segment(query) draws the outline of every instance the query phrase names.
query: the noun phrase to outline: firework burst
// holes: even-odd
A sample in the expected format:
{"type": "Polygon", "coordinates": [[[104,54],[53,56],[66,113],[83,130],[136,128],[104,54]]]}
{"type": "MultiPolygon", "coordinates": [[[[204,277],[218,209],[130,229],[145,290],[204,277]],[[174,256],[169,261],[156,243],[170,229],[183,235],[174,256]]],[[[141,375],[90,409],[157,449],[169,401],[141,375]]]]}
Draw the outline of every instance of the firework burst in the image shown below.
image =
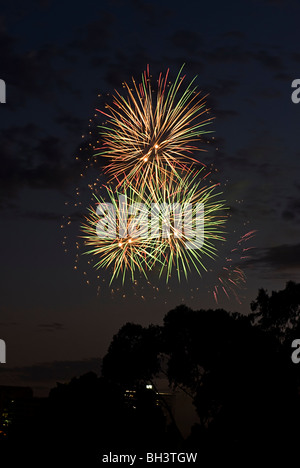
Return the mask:
{"type": "MultiPolygon", "coordinates": [[[[137,226],[132,224],[132,219],[125,217],[125,212],[127,204],[133,205],[135,203],[142,204],[145,200],[142,194],[138,194],[133,190],[128,188],[126,192],[120,194],[109,185],[106,189],[106,197],[95,197],[97,204],[97,208],[89,207],[89,215],[85,217],[85,222],[81,227],[84,234],[82,237],[86,246],[91,247],[85,253],[94,255],[97,261],[94,265],[97,269],[111,267],[112,271],[110,283],[120,275],[124,284],[126,274],[130,276],[132,281],[135,281],[136,274],[142,274],[147,278],[147,270],[151,269],[153,262],[157,260],[157,251],[159,247],[156,240],[150,239],[145,236],[142,231],[139,236],[133,232],[137,226]],[[110,206],[106,213],[106,222],[99,224],[100,216],[98,206],[110,206]]],[[[145,229],[148,225],[148,213],[142,209],[138,220],[145,229]]]]}
{"type": "Polygon", "coordinates": [[[143,183],[163,172],[170,172],[177,174],[178,170],[188,171],[191,164],[200,162],[194,156],[194,151],[204,151],[198,146],[202,142],[202,135],[210,132],[205,129],[212,119],[209,115],[205,100],[207,96],[202,96],[194,84],[195,77],[185,88],[183,83],[185,78],[181,76],[182,68],[178,74],[173,85],[168,80],[169,70],[164,77],[161,73],[154,90],[151,84],[149,66],[142,76],[142,82],[138,85],[133,78],[131,85],[124,83],[124,87],[127,93],[125,97],[116,91],[112,105],[107,104],[105,112],[97,110],[106,116],[107,121],[105,125],[99,126],[100,130],[101,147],[96,149],[95,156],[99,155],[110,159],[104,170],[121,185],[125,182],[138,184],[143,183]]]}
{"type": "Polygon", "coordinates": [[[158,252],[159,262],[157,266],[159,270],[159,276],[165,276],[167,283],[174,271],[180,281],[182,275],[187,278],[187,274],[193,269],[201,276],[201,271],[206,271],[205,262],[206,257],[215,258],[217,251],[217,241],[224,241],[224,227],[227,216],[224,202],[220,198],[220,193],[216,191],[218,184],[212,185],[206,181],[209,175],[201,176],[202,169],[188,173],[179,178],[175,174],[167,175],[163,173],[157,178],[157,182],[150,184],[151,199],[155,206],[162,207],[159,216],[160,226],[165,227],[167,235],[160,239],[161,248],[158,252]],[[200,225],[197,226],[197,217],[200,213],[200,225]],[[170,205],[174,209],[170,214],[170,205]]]}
{"type": "MultiPolygon", "coordinates": [[[[174,269],[179,280],[194,268],[200,275],[202,270],[206,270],[204,257],[214,258],[217,251],[216,242],[223,240],[224,224],[225,218],[223,201],[218,199],[220,194],[216,192],[216,186],[206,183],[206,177],[200,177],[201,170],[186,174],[180,178],[162,173],[157,181],[144,186],[144,190],[140,192],[132,187],[128,188],[122,193],[107,187],[107,194],[110,204],[110,209],[106,211],[106,222],[99,225],[99,209],[91,207],[83,228],[85,245],[93,247],[86,252],[97,257],[96,268],[105,267],[112,267],[111,281],[121,275],[124,281],[127,272],[133,282],[137,274],[143,273],[146,277],[151,270],[157,271],[160,277],[165,276],[167,283],[174,269]],[[197,224],[199,219],[201,209],[201,224],[197,224]]],[[[106,202],[103,198],[97,200],[98,206],[103,206],[106,202]]]]}
{"type": "MultiPolygon", "coordinates": [[[[154,86],[148,67],[138,84],[133,78],[131,84],[123,83],[124,93],[115,92],[112,103],[99,111],[105,116],[106,122],[99,126],[98,149],[91,140],[85,145],[90,157],[82,172],[90,170],[92,181],[87,185],[93,194],[93,200],[81,228],[85,254],[94,268],[107,270],[110,284],[119,279],[123,283],[128,279],[134,286],[139,280],[149,282],[151,273],[167,282],[172,278],[186,278],[191,271],[201,276],[210,260],[217,257],[220,244],[224,241],[225,225],[227,218],[227,208],[216,183],[210,181],[210,172],[196,155],[202,148],[204,134],[209,133],[207,126],[212,120],[203,95],[197,91],[194,79],[186,84],[181,68],[173,84],[169,81],[169,72],[160,75],[154,86]],[[104,156],[105,165],[101,164],[104,156]]],[[[118,290],[118,285],[113,284],[114,290],[118,290]]],[[[100,273],[97,277],[104,281],[100,273]]]]}

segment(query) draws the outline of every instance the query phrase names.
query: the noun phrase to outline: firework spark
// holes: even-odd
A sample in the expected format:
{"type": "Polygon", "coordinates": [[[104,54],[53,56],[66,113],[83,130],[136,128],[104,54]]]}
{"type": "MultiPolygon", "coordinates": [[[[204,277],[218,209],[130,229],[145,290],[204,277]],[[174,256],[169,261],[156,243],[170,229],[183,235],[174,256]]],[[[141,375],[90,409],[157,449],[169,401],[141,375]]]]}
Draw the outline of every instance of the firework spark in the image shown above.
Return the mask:
{"type": "Polygon", "coordinates": [[[212,293],[215,301],[217,304],[221,293],[222,293],[229,299],[232,295],[238,303],[241,303],[239,291],[243,289],[246,283],[246,276],[242,267],[243,263],[251,258],[251,251],[255,248],[247,243],[255,236],[256,230],[251,230],[239,238],[235,246],[225,258],[226,263],[222,266],[221,270],[217,275],[217,279],[216,283],[210,292],[212,293]]]}

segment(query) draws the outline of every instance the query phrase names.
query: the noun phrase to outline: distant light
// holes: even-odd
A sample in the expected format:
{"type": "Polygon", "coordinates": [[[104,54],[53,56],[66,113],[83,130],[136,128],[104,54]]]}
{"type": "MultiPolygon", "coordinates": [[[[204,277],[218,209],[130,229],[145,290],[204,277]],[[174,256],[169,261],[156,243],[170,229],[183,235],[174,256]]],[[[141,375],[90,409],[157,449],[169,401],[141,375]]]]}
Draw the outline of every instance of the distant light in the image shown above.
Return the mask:
{"type": "Polygon", "coordinates": [[[146,387],[146,389],[152,389],[153,387],[151,384],[147,384],[146,387]]]}

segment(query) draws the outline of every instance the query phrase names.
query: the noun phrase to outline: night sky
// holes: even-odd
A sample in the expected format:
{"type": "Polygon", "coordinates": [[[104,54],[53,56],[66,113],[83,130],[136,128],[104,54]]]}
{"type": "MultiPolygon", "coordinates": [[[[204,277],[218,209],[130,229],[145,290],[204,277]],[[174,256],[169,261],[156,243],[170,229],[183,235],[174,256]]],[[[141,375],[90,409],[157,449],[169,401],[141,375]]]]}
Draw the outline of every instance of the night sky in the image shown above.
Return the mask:
{"type": "Polygon", "coordinates": [[[283,0],[211,1],[89,1],[81,2],[37,0],[28,2],[16,1],[2,3],[0,18],[0,78],[6,81],[7,102],[0,105],[0,151],[1,157],[0,176],[1,245],[0,338],[7,342],[7,362],[0,367],[0,384],[31,385],[38,394],[45,394],[54,383],[91,370],[100,371],[100,362],[113,336],[124,323],[132,321],[145,325],[162,322],[164,314],[183,302],[194,309],[223,307],[227,310],[248,313],[260,287],[271,291],[283,288],[288,280],[298,281],[300,273],[300,225],[299,138],[300,106],[291,102],[292,80],[300,78],[299,23],[300,4],[296,1],[283,0]],[[213,168],[215,180],[221,183],[223,196],[231,210],[228,239],[220,250],[218,260],[207,265],[211,271],[201,277],[193,275],[179,284],[173,278],[169,286],[153,277],[150,284],[140,281],[134,288],[128,284],[109,287],[107,273],[95,270],[82,257],[74,270],[76,240],[80,234],[79,225],[89,202],[84,189],[80,197],[81,205],[76,207],[76,189],[85,183],[80,176],[87,152],[85,148],[99,94],[105,95],[115,89],[122,90],[122,82],[140,77],[149,63],[153,77],[169,69],[173,79],[183,64],[188,79],[197,75],[196,84],[208,96],[208,104],[215,119],[211,125],[213,139],[202,155],[203,162],[213,168]],[[247,277],[245,289],[239,291],[240,304],[234,297],[220,294],[218,306],[210,292],[225,258],[241,236],[251,229],[257,231],[250,244],[254,247],[252,259],[244,259],[242,267],[247,277]],[[67,226],[68,215],[73,221],[67,226]]]}

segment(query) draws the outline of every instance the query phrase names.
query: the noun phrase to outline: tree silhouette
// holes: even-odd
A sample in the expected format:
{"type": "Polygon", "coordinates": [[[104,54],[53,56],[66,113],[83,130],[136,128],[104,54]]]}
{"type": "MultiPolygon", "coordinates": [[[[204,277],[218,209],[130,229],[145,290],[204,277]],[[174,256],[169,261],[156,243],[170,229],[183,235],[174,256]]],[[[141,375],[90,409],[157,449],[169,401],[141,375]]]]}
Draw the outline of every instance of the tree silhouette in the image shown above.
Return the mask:
{"type": "MultiPolygon", "coordinates": [[[[183,304],[167,313],[161,326],[144,327],[138,324],[126,323],[113,338],[103,362],[101,378],[91,372],[64,384],[59,384],[52,390],[45,404],[40,406],[34,420],[28,422],[26,433],[13,431],[7,457],[10,462],[13,444],[32,448],[41,465],[45,459],[56,465],[59,453],[59,464],[81,463],[85,466],[98,466],[101,452],[121,453],[142,451],[194,449],[201,453],[202,459],[219,455],[223,458],[238,456],[249,458],[251,453],[259,461],[263,452],[270,458],[271,453],[283,453],[297,446],[300,435],[298,423],[300,417],[299,370],[291,360],[291,338],[300,338],[299,314],[300,285],[289,281],[283,290],[269,294],[264,290],[259,290],[256,300],[251,303],[252,312],[247,316],[236,313],[229,313],[222,309],[210,310],[193,310],[183,304]],[[161,376],[167,377],[171,390],[181,389],[191,398],[200,421],[193,426],[189,437],[185,441],[180,435],[172,409],[158,390],[156,384],[161,376]],[[166,411],[170,415],[171,424],[167,424],[166,411]],[[153,388],[145,388],[149,382],[153,388]]],[[[1,456],[4,461],[5,451],[1,446],[1,456]]]]}
{"type": "Polygon", "coordinates": [[[159,350],[160,336],[160,328],[152,325],[145,329],[141,325],[126,323],[113,338],[106,355],[103,360],[102,371],[102,375],[110,380],[126,386],[132,387],[139,383],[145,383],[153,378],[154,375],[160,371],[160,363],[158,354],[159,350]]]}
{"type": "Polygon", "coordinates": [[[271,295],[268,294],[266,290],[262,289],[259,290],[256,300],[251,302],[251,309],[253,313],[251,316],[253,323],[264,330],[272,332],[281,342],[283,342],[290,339],[292,333],[296,330],[298,332],[300,321],[300,285],[290,280],[282,291],[272,291],[271,295]]]}
{"type": "Polygon", "coordinates": [[[151,383],[155,394],[156,401],[159,401],[168,414],[172,422],[172,429],[176,435],[176,439],[181,439],[182,437],[174,418],[173,414],[169,405],[165,398],[159,393],[154,380],[155,376],[162,372],[162,331],[161,327],[151,325],[147,328],[144,328],[140,325],[130,323],[126,323],[113,338],[106,355],[103,360],[102,371],[102,375],[113,382],[118,382],[124,389],[128,388],[132,390],[137,391],[137,395],[144,395],[145,385],[151,383]]]}
{"type": "MultiPolygon", "coordinates": [[[[212,452],[216,443],[228,450],[236,451],[238,447],[270,450],[273,445],[293,440],[299,436],[297,422],[300,415],[297,382],[290,358],[286,353],[274,330],[282,331],[284,322],[277,310],[273,313],[270,309],[277,301],[271,300],[268,307],[268,327],[262,326],[263,314],[244,316],[237,313],[231,314],[222,309],[194,311],[185,306],[180,306],[170,311],[164,318],[163,326],[146,329],[129,323],[115,336],[105,359],[104,375],[117,377],[133,382],[153,379],[159,371],[167,376],[170,384],[174,389],[181,388],[191,397],[199,416],[199,424],[194,427],[187,443],[212,452]],[[145,356],[144,364],[140,356],[145,356]],[[149,339],[152,332],[154,340],[149,339]],[[280,320],[276,321],[279,314],[280,320]]],[[[284,314],[288,317],[288,310],[292,310],[292,322],[297,324],[297,285],[290,284],[280,300],[290,299],[290,303],[284,314]]],[[[262,305],[266,297],[260,293],[258,303],[262,305]]]]}

